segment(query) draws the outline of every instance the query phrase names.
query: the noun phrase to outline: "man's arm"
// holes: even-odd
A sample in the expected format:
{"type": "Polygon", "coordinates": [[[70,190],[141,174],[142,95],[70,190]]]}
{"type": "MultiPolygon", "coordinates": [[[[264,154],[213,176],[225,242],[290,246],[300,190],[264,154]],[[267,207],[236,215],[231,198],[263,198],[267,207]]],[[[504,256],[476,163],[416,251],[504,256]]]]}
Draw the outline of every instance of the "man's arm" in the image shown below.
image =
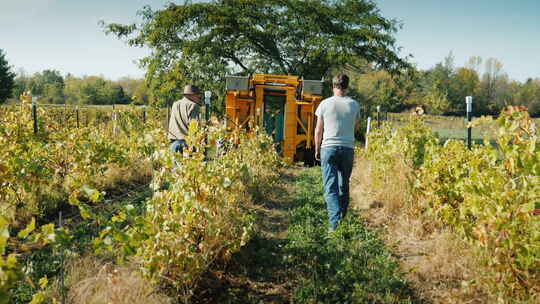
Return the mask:
{"type": "Polygon", "coordinates": [[[361,121],[360,120],[356,120],[355,124],[354,131],[355,134],[359,132],[360,130],[361,125],[361,121]]]}
{"type": "Polygon", "coordinates": [[[357,133],[359,133],[361,126],[361,115],[360,108],[359,106],[358,111],[356,117],[356,119],[354,129],[354,135],[355,137],[357,133]]]}
{"type": "Polygon", "coordinates": [[[315,143],[315,159],[320,161],[320,149],[322,142],[323,137],[324,123],[322,118],[318,118],[316,127],[315,132],[315,139],[314,137],[315,143]]]}
{"type": "Polygon", "coordinates": [[[189,115],[189,120],[199,120],[200,118],[200,106],[198,105],[194,105],[189,115]]]}

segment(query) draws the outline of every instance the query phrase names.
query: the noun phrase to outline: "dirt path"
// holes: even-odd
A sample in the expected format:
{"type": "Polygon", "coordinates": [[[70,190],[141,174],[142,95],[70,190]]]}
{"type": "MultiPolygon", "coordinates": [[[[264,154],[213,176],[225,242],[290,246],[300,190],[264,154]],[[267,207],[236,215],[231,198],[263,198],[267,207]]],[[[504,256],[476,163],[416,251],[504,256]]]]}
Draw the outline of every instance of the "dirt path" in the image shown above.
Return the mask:
{"type": "Polygon", "coordinates": [[[304,169],[296,167],[285,171],[278,186],[262,195],[265,199],[259,199],[252,209],[256,216],[257,230],[252,240],[235,255],[227,267],[219,271],[214,271],[204,279],[204,283],[196,292],[195,303],[423,303],[414,297],[411,289],[403,277],[394,258],[378,234],[366,228],[357,214],[351,213],[340,225],[336,232],[328,234],[326,208],[323,197],[320,172],[320,168],[304,169]]]}

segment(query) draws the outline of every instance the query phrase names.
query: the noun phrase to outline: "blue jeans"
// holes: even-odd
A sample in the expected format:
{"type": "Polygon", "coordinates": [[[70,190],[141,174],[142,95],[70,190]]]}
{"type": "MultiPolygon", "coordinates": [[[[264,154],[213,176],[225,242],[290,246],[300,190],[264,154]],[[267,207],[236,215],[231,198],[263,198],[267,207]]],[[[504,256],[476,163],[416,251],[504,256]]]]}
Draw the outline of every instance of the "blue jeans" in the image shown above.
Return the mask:
{"type": "Polygon", "coordinates": [[[330,146],[321,148],[321,165],[325,199],[329,218],[329,229],[334,230],[337,228],[339,221],[346,216],[349,204],[349,181],[352,171],[354,156],[354,149],[342,146],[330,146]]]}
{"type": "Polygon", "coordinates": [[[184,148],[188,147],[185,141],[186,140],[180,139],[178,140],[171,140],[171,143],[170,148],[172,152],[176,152],[183,153],[184,148]]]}

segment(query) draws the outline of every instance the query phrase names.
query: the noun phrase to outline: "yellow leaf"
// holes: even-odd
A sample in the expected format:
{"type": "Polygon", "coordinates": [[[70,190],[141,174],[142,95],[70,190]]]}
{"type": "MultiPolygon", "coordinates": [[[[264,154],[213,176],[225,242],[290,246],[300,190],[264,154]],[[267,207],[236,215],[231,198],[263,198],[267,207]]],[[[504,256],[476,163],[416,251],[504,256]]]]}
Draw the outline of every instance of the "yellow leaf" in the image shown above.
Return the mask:
{"type": "Polygon", "coordinates": [[[47,241],[54,242],[56,238],[56,236],[54,224],[46,224],[48,225],[43,225],[41,228],[41,230],[44,236],[47,241]]]}
{"type": "Polygon", "coordinates": [[[46,298],[46,297],[45,293],[41,292],[34,294],[30,303],[28,304],[40,304],[45,302],[46,298]]]}
{"type": "Polygon", "coordinates": [[[39,281],[39,285],[41,289],[44,289],[48,284],[48,280],[46,276],[42,278],[39,281]]]}
{"type": "Polygon", "coordinates": [[[24,230],[22,230],[18,233],[18,237],[21,238],[26,238],[30,233],[34,231],[36,227],[35,226],[35,218],[32,218],[31,222],[30,222],[24,230]]]}

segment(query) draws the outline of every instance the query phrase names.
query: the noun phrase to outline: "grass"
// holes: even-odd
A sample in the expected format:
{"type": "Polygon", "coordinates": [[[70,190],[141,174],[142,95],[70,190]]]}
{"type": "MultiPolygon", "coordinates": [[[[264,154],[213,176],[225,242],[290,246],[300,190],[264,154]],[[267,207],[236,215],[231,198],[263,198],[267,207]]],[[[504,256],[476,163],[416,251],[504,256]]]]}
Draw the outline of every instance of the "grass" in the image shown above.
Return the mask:
{"type": "MultiPolygon", "coordinates": [[[[468,123],[464,117],[441,116],[431,115],[424,115],[424,121],[426,125],[439,135],[441,143],[443,143],[447,140],[452,139],[467,141],[467,125],[468,123]]],[[[492,145],[495,145],[494,135],[495,136],[495,123],[486,123],[484,122],[472,128],[471,140],[473,144],[483,144],[486,137],[492,145]]],[[[407,114],[401,113],[399,114],[393,113],[388,115],[388,120],[399,126],[406,124],[412,114],[407,114]]],[[[472,120],[473,124],[479,118],[473,118],[472,120]]]]}
{"type": "MultiPolygon", "coordinates": [[[[467,138],[467,129],[458,130],[456,129],[432,129],[437,133],[438,133],[440,138],[443,139],[457,139],[466,140],[467,138]]],[[[485,134],[485,133],[479,130],[473,129],[472,130],[472,140],[475,141],[482,141],[485,134]]]]}
{"type": "Polygon", "coordinates": [[[365,227],[358,217],[351,214],[339,227],[336,232],[329,234],[327,226],[326,206],[324,202],[319,168],[312,168],[301,172],[296,185],[295,208],[290,212],[291,222],[288,231],[285,261],[299,276],[299,283],[293,297],[293,303],[415,303],[420,302],[412,296],[412,292],[399,271],[396,261],[379,236],[365,227]]]}

